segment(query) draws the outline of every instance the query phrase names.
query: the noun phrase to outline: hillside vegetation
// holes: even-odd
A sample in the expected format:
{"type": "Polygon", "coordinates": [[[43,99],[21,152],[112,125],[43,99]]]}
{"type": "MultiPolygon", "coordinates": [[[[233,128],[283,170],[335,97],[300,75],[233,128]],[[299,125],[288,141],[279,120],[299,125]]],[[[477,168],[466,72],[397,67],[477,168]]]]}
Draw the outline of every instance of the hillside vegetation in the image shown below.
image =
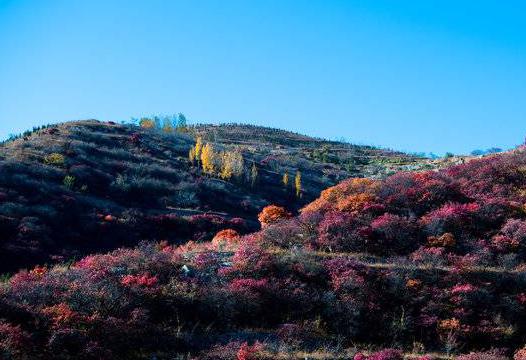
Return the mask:
{"type": "Polygon", "coordinates": [[[146,126],[121,125],[90,120],[67,123],[25,133],[17,139],[0,145],[0,271],[4,272],[39,263],[68,261],[76,256],[138,244],[142,240],[165,240],[171,243],[209,240],[218,230],[231,227],[242,233],[257,230],[256,216],[262,207],[271,203],[285,206],[292,212],[316,198],[322,190],[350,176],[382,176],[397,167],[420,166],[423,160],[399,153],[321,140],[274,129],[237,125],[185,127],[183,132],[172,128],[157,129],[146,126]],[[203,170],[200,157],[190,161],[188,152],[195,147],[198,138],[214,152],[209,159],[210,170],[203,170]],[[242,165],[235,169],[221,168],[221,156],[231,156],[242,165]]]}
{"type": "Polygon", "coordinates": [[[436,171],[398,173],[384,179],[350,179],[324,191],[319,198],[305,206],[297,217],[278,205],[265,207],[258,217],[262,225],[262,230],[244,236],[234,229],[221,230],[210,242],[189,242],[182,246],[170,245],[165,242],[146,242],[132,249],[120,249],[104,255],[92,255],[72,264],[21,271],[3,283],[0,296],[0,347],[8,358],[37,358],[60,354],[60,358],[107,359],[198,359],[353,358],[357,360],[402,360],[403,354],[414,359],[444,358],[460,353],[459,360],[525,360],[526,350],[522,349],[526,341],[526,281],[524,263],[526,259],[526,150],[520,148],[507,154],[497,155],[436,171]]]}

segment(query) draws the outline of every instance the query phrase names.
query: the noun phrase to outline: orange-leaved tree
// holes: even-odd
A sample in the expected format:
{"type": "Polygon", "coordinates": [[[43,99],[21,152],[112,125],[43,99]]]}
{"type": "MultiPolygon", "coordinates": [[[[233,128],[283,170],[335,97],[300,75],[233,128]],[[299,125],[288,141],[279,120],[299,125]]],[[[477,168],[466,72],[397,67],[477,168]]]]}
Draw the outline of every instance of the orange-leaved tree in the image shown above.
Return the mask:
{"type": "Polygon", "coordinates": [[[279,206],[273,205],[266,206],[259,214],[258,219],[262,226],[267,226],[271,224],[275,223],[281,220],[289,218],[292,216],[289,212],[287,212],[285,208],[279,206]]]}
{"type": "Polygon", "coordinates": [[[379,185],[379,181],[362,178],[353,178],[344,181],[337,185],[322,191],[320,197],[302,209],[301,212],[340,210],[338,211],[352,212],[359,211],[376,200],[376,195],[379,185]]]}
{"type": "Polygon", "coordinates": [[[240,237],[239,233],[235,230],[231,229],[226,229],[219,231],[214,237],[212,241],[213,245],[220,247],[231,245],[238,243],[240,237]]]}

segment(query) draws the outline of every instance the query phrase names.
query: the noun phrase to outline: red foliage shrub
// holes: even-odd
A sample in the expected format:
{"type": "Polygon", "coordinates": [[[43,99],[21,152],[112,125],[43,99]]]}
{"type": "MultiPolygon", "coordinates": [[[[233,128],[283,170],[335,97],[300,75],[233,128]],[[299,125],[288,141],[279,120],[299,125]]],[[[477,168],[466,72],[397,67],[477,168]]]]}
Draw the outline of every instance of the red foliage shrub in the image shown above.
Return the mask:
{"type": "Polygon", "coordinates": [[[526,360],[526,346],[525,348],[519,349],[519,350],[515,352],[513,359],[514,360],[526,360]]]}
{"type": "Polygon", "coordinates": [[[235,293],[243,296],[250,299],[257,299],[260,295],[268,290],[269,283],[268,279],[259,279],[259,280],[248,278],[243,278],[241,279],[234,279],[229,285],[229,290],[235,293]]]}
{"type": "Polygon", "coordinates": [[[479,289],[475,286],[471,284],[457,284],[451,289],[451,293],[455,295],[458,294],[465,294],[474,292],[478,290],[479,289]]]}
{"type": "Polygon", "coordinates": [[[492,247],[496,252],[505,253],[515,252],[519,248],[520,244],[521,243],[517,240],[504,235],[495,235],[492,239],[492,247]]]}
{"type": "Polygon", "coordinates": [[[447,261],[446,257],[446,253],[444,248],[431,247],[420,247],[410,255],[410,259],[415,262],[423,263],[432,264],[438,265],[446,262],[447,261]]]}
{"type": "Polygon", "coordinates": [[[216,252],[210,251],[206,251],[204,252],[200,252],[195,255],[192,261],[192,265],[194,265],[196,269],[203,271],[208,271],[206,270],[214,271],[218,268],[221,261],[221,259],[216,252]]]}
{"type": "Polygon", "coordinates": [[[232,270],[244,274],[251,274],[252,276],[266,272],[272,269],[272,264],[273,260],[271,255],[266,252],[261,246],[253,243],[245,242],[237,249],[232,258],[232,270]]]}
{"type": "Polygon", "coordinates": [[[6,359],[13,358],[27,359],[31,358],[31,352],[32,354],[30,334],[22,330],[19,325],[13,325],[1,320],[0,321],[0,352],[6,359]]]}
{"type": "MultiPolygon", "coordinates": [[[[122,249],[106,255],[90,256],[69,267],[43,268],[20,272],[0,286],[0,310],[4,319],[0,328],[1,354],[16,358],[16,351],[26,351],[15,341],[18,336],[28,342],[27,349],[38,348],[45,359],[60,352],[66,360],[73,349],[86,358],[89,350],[98,353],[90,358],[118,358],[151,357],[160,354],[172,357],[187,353],[206,359],[250,358],[254,353],[248,343],[263,337],[275,342],[265,352],[281,346],[314,348],[323,345],[351,347],[354,343],[396,344],[409,349],[415,340],[429,349],[441,349],[454,343],[457,349],[480,350],[490,345],[511,347],[522,342],[526,322],[524,265],[519,265],[525,256],[526,222],[517,205],[526,203],[526,172],[516,164],[526,164],[526,152],[437,172],[414,174],[399,174],[385,180],[350,180],[326,192],[320,199],[304,209],[299,218],[289,219],[286,210],[268,211],[268,225],[260,232],[245,236],[234,253],[214,250],[210,243],[188,243],[178,247],[145,243],[135,249],[122,249]],[[215,341],[226,342],[231,344],[214,346],[215,341]]],[[[233,225],[234,221],[211,215],[196,216],[189,220],[173,216],[149,217],[155,228],[180,236],[190,226],[207,238],[237,240],[242,231],[233,225]]],[[[357,354],[356,359],[401,359],[400,352],[388,349],[371,355],[357,354]]],[[[504,359],[498,351],[465,354],[460,359],[504,359]]],[[[36,224],[29,218],[24,221],[24,234],[32,234],[36,224]]]]}
{"type": "Polygon", "coordinates": [[[252,345],[248,345],[247,341],[240,346],[240,347],[237,353],[237,360],[255,360],[259,359],[264,348],[263,344],[257,342],[252,345]]]}
{"type": "Polygon", "coordinates": [[[401,351],[393,349],[386,349],[379,351],[367,356],[362,353],[359,353],[354,356],[354,360],[402,360],[404,359],[403,354],[401,351]]]}
{"type": "Polygon", "coordinates": [[[407,253],[416,248],[421,240],[419,234],[419,228],[415,221],[409,219],[407,218],[387,213],[379,217],[378,217],[371,222],[371,226],[373,234],[373,238],[372,251],[379,253],[386,253],[391,252],[397,254],[407,253]]]}
{"type": "Polygon", "coordinates": [[[470,231],[475,219],[475,217],[480,208],[479,204],[473,203],[466,204],[456,203],[448,203],[426,215],[421,219],[428,233],[432,235],[439,236],[447,232],[455,234],[461,234],[467,231],[470,231]]]}
{"type": "Polygon", "coordinates": [[[508,249],[517,250],[523,250],[526,246],[526,221],[517,219],[509,219],[502,227],[500,231],[503,237],[498,237],[498,236],[494,238],[494,243],[499,249],[504,248],[504,250],[508,249]]]}
{"type": "Polygon", "coordinates": [[[107,215],[105,216],[104,217],[104,221],[107,222],[113,222],[117,219],[112,215],[107,215]]]}
{"type": "Polygon", "coordinates": [[[30,274],[37,276],[42,276],[47,273],[47,268],[43,266],[37,266],[32,270],[31,270],[30,274]]]}
{"type": "Polygon", "coordinates": [[[57,328],[63,326],[67,326],[73,322],[78,320],[78,314],[70,308],[69,304],[63,303],[59,303],[59,304],[43,308],[42,311],[43,314],[50,317],[53,323],[53,326],[57,328]]]}
{"type": "Polygon", "coordinates": [[[150,276],[149,274],[145,273],[144,274],[136,275],[126,275],[122,278],[121,283],[122,285],[132,287],[132,286],[147,287],[151,287],[155,286],[158,282],[158,280],[156,276],[150,276]]]}
{"type": "Polygon", "coordinates": [[[399,173],[387,178],[381,186],[378,192],[381,200],[388,208],[392,213],[401,212],[405,215],[413,214],[420,216],[432,209],[449,201],[457,201],[464,198],[459,189],[459,187],[455,180],[442,173],[436,172],[424,172],[422,173],[399,173]]]}
{"type": "Polygon", "coordinates": [[[351,214],[335,211],[331,211],[324,214],[323,219],[319,224],[318,229],[319,236],[315,239],[316,247],[323,250],[336,251],[362,251],[366,250],[366,243],[368,239],[369,232],[367,232],[365,228],[361,228],[359,222],[351,214]]]}
{"type": "Polygon", "coordinates": [[[342,290],[347,291],[362,287],[366,284],[366,279],[364,275],[365,270],[364,266],[353,260],[341,258],[326,261],[325,265],[331,279],[331,283],[334,290],[338,291],[342,290]]]}

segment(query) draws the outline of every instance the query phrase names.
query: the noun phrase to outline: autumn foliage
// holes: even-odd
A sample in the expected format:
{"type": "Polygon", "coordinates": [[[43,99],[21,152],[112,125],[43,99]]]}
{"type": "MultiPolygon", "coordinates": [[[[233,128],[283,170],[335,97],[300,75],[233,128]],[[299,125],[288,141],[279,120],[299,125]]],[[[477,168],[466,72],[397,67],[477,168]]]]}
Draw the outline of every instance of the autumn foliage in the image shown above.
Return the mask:
{"type": "MultiPolygon", "coordinates": [[[[328,190],[294,217],[284,208],[276,205],[266,206],[258,216],[262,230],[242,236],[240,221],[208,213],[181,218],[175,215],[152,215],[150,220],[167,235],[188,230],[193,240],[179,246],[165,242],[145,242],[134,248],[122,248],[106,254],[92,255],[72,263],[54,266],[40,266],[6,277],[0,287],[0,354],[7,359],[55,358],[58,353],[62,359],[134,359],[157,358],[240,359],[281,358],[285,354],[307,354],[323,348],[329,358],[349,358],[357,360],[401,360],[405,354],[418,350],[417,360],[431,359],[424,352],[451,354],[461,360],[523,360],[526,329],[526,210],[526,153],[519,151],[474,161],[440,171],[398,173],[383,180],[350,179],[328,190]]],[[[21,241],[39,225],[30,218],[21,223],[18,232],[21,241]]],[[[106,210],[97,221],[106,228],[121,226],[130,216],[118,216],[112,221],[104,221],[106,210]]]]}
{"type": "Polygon", "coordinates": [[[376,181],[368,179],[353,178],[343,182],[322,192],[320,198],[303,208],[302,212],[317,211],[323,211],[334,210],[354,212],[364,209],[367,205],[372,203],[375,198],[375,194],[378,184],[376,181]]]}
{"type": "Polygon", "coordinates": [[[274,205],[270,205],[263,208],[263,209],[258,216],[258,219],[262,226],[266,226],[291,217],[291,214],[285,210],[285,208],[278,206],[274,205]]]}
{"type": "Polygon", "coordinates": [[[231,229],[225,229],[220,231],[216,234],[212,240],[212,243],[216,246],[226,246],[234,244],[238,242],[239,242],[240,237],[239,233],[235,230],[231,229]]]}

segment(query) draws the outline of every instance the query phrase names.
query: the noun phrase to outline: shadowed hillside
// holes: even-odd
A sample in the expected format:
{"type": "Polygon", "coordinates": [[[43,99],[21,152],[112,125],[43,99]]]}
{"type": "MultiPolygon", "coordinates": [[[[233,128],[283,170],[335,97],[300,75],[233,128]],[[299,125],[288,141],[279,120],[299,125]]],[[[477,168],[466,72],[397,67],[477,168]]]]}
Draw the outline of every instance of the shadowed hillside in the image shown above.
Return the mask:
{"type": "Polygon", "coordinates": [[[418,167],[421,160],[404,154],[316,139],[275,129],[236,125],[215,126],[205,125],[189,128],[187,133],[169,132],[91,120],[67,123],[24,134],[19,138],[0,145],[0,270],[5,271],[36,263],[67,260],[85,253],[107,250],[126,245],[136,245],[140,240],[163,239],[173,243],[191,240],[208,240],[221,228],[234,228],[242,233],[258,229],[256,214],[268,203],[284,205],[292,212],[317,197],[322,190],[352,175],[382,176],[395,168],[411,166],[418,167]],[[234,148],[242,157],[243,165],[238,176],[226,179],[203,172],[198,160],[194,165],[189,161],[188,152],[195,144],[197,136],[214,146],[217,155],[234,148]],[[300,189],[296,189],[295,178],[299,171],[301,175],[300,189]],[[283,178],[285,174],[291,178],[285,185],[283,178]]]}

